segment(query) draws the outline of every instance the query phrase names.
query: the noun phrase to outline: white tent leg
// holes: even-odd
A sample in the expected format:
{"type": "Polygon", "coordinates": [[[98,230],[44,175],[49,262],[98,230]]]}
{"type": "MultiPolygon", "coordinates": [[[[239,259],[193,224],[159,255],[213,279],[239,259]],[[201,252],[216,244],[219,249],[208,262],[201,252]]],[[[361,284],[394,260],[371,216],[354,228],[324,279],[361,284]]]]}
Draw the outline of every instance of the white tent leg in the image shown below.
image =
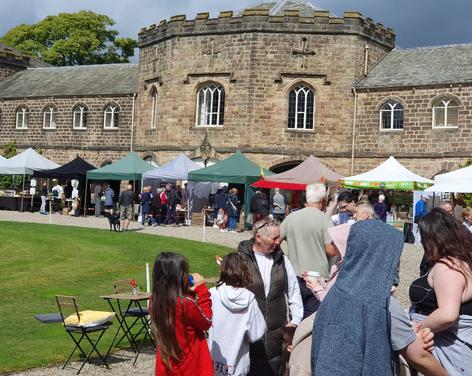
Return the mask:
{"type": "Polygon", "coordinates": [[[21,201],[21,212],[23,212],[23,207],[24,197],[25,181],[25,174],[23,174],[23,182],[22,186],[21,201]]]}

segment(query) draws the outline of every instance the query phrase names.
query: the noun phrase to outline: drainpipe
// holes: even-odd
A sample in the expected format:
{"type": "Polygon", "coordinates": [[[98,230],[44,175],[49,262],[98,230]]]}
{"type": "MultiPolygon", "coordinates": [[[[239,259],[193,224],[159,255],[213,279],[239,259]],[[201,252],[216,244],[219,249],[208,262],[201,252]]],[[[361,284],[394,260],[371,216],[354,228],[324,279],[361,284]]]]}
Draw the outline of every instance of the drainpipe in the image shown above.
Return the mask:
{"type": "Polygon", "coordinates": [[[355,145],[356,127],[357,107],[357,93],[355,88],[352,89],[352,90],[354,97],[354,109],[353,118],[352,135],[351,156],[351,164],[350,175],[354,175],[354,167],[355,149],[355,145]]]}
{"type": "Polygon", "coordinates": [[[365,57],[364,64],[364,76],[366,76],[368,71],[368,67],[369,53],[369,48],[370,48],[368,44],[366,43],[364,47],[364,53],[365,57]]]}
{"type": "Polygon", "coordinates": [[[135,105],[136,93],[133,93],[132,108],[131,128],[131,132],[130,147],[130,151],[133,152],[134,131],[134,127],[135,109],[135,105]]]}

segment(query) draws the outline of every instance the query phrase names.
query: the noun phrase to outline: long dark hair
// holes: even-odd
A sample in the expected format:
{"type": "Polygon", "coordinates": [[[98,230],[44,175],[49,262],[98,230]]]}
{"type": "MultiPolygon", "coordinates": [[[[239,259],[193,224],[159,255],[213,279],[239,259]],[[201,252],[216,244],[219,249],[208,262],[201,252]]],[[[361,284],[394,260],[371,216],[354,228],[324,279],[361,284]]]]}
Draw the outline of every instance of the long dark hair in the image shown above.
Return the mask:
{"type": "Polygon", "coordinates": [[[244,287],[248,287],[252,282],[248,267],[245,261],[241,255],[235,252],[226,255],[222,260],[220,270],[220,275],[219,279],[217,283],[217,287],[224,283],[229,286],[237,288],[244,287]]]}
{"type": "Polygon", "coordinates": [[[418,223],[421,237],[421,241],[424,248],[427,262],[431,266],[438,262],[444,263],[449,267],[454,270],[461,273],[467,280],[472,277],[472,237],[470,233],[463,224],[456,220],[453,215],[440,208],[434,208],[430,213],[421,218],[418,223]],[[455,260],[460,261],[460,266],[456,266],[455,260]],[[447,264],[444,260],[448,260],[447,264]]]}
{"type": "Polygon", "coordinates": [[[177,298],[182,296],[188,292],[188,278],[189,268],[187,259],[183,256],[179,254],[171,252],[163,252],[157,256],[154,264],[153,275],[153,287],[151,301],[151,319],[160,355],[165,365],[170,369],[170,360],[179,361],[182,354],[182,350],[176,338],[175,331],[175,318],[177,298]]]}

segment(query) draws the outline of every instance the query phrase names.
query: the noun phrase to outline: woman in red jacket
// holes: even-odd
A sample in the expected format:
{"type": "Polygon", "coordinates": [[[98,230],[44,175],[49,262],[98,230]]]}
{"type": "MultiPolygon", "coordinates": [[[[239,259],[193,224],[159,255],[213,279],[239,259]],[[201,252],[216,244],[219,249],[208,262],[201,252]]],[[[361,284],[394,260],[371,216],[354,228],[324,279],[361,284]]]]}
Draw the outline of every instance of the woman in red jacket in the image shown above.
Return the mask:
{"type": "Polygon", "coordinates": [[[211,327],[212,312],[210,294],[201,275],[193,274],[193,286],[189,287],[189,269],[187,259],[182,255],[170,252],[164,252],[157,256],[154,266],[153,275],[153,290],[151,298],[151,317],[153,328],[157,341],[155,376],[167,375],[192,376],[197,375],[201,376],[214,375],[213,366],[204,331],[211,327]]]}

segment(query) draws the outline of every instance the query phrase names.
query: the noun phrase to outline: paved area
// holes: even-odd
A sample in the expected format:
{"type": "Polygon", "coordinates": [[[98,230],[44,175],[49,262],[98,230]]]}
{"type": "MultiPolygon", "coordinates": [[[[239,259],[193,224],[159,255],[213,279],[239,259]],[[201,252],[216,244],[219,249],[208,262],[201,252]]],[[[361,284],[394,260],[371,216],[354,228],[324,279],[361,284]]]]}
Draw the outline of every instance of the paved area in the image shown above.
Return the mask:
{"type": "MultiPolygon", "coordinates": [[[[110,370],[94,365],[86,365],[81,373],[88,376],[111,375],[124,376],[131,375],[135,376],[154,375],[154,355],[152,349],[148,349],[139,359],[136,366],[132,366],[132,353],[124,350],[112,355],[110,370]]],[[[72,226],[96,228],[108,230],[109,226],[107,218],[83,217],[72,217],[61,215],[44,216],[36,213],[22,213],[7,211],[0,211],[0,221],[28,222],[72,226]]],[[[410,284],[418,275],[420,262],[423,252],[421,247],[406,244],[401,258],[400,285],[396,295],[405,309],[409,306],[408,289],[410,284]]],[[[199,226],[161,227],[162,226],[144,228],[134,221],[130,226],[130,230],[143,233],[181,238],[197,241],[203,241],[203,228],[199,226]]],[[[206,227],[204,241],[236,248],[239,241],[247,239],[251,236],[251,232],[235,233],[220,232],[215,228],[206,227]]],[[[72,369],[61,370],[59,365],[50,367],[25,371],[18,373],[14,373],[10,375],[37,376],[62,376],[75,375],[76,371],[72,369]]],[[[78,369],[77,364],[72,364],[73,368],[78,369]]]]}

